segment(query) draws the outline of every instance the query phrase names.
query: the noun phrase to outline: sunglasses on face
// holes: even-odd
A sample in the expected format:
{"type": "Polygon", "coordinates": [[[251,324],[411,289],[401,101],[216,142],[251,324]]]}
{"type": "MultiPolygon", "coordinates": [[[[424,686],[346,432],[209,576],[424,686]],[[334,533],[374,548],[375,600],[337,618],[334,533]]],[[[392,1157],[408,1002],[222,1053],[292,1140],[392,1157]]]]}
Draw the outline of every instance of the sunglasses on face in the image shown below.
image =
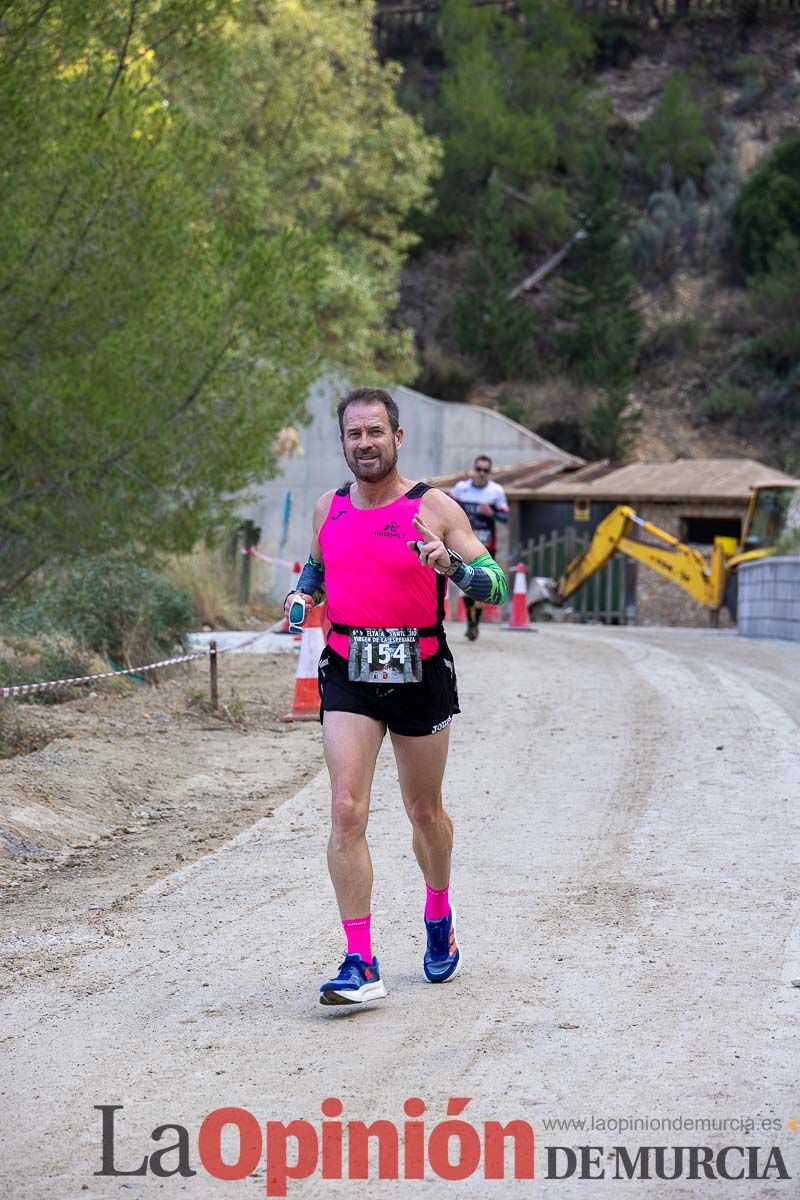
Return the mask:
{"type": "Polygon", "coordinates": [[[489,474],[491,469],[482,467],[474,467],[474,473],[489,474]]]}

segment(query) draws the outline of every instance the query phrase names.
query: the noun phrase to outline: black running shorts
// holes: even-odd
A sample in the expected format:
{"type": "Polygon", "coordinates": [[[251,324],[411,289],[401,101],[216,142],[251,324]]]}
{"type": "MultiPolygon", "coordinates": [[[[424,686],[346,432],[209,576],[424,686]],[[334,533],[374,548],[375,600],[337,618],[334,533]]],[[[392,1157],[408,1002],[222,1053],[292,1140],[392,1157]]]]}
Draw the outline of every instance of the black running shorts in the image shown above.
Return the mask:
{"type": "Polygon", "coordinates": [[[347,660],[326,646],[321,656],[318,671],[318,681],[321,700],[320,721],[324,721],[324,711],[340,711],[361,714],[386,724],[390,731],[402,736],[424,736],[436,733],[450,725],[452,716],[460,712],[455,671],[451,653],[445,642],[445,647],[422,662],[423,676],[422,682],[393,685],[349,681],[347,660]]]}

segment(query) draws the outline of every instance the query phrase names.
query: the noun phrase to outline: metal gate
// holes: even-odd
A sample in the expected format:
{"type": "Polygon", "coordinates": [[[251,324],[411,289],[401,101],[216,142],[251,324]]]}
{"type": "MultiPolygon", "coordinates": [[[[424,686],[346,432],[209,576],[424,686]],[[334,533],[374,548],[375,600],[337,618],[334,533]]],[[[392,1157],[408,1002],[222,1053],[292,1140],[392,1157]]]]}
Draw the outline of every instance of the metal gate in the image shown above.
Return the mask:
{"type": "MultiPolygon", "coordinates": [[[[625,560],[621,557],[615,557],[598,572],[581,586],[566,602],[583,621],[611,624],[625,624],[625,560]]],[[[528,540],[520,554],[519,560],[526,564],[529,579],[536,575],[557,579],[562,575],[566,566],[588,546],[590,539],[579,535],[573,527],[528,540]]]]}

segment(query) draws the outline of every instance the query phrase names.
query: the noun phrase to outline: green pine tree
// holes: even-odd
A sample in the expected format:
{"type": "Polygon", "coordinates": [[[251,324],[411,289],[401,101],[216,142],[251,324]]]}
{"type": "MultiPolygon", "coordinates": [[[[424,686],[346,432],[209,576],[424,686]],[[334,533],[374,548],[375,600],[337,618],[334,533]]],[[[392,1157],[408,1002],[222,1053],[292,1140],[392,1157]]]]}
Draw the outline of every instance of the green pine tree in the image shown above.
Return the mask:
{"type": "Polygon", "coordinates": [[[631,267],[632,256],[626,233],[626,217],[620,201],[617,168],[608,146],[599,143],[587,153],[577,192],[576,215],[578,233],[566,261],[561,290],[560,317],[566,327],[556,340],[568,372],[576,382],[599,389],[601,395],[592,417],[590,432],[594,451],[604,457],[621,458],[629,447],[639,417],[629,411],[628,396],[639,351],[641,323],[635,304],[635,283],[631,267]]]}
{"type": "Polygon", "coordinates": [[[444,0],[440,18],[446,63],[441,92],[441,108],[436,132],[443,135],[444,171],[436,193],[440,203],[425,225],[429,237],[462,236],[483,206],[492,172],[499,171],[505,181],[530,193],[530,203],[538,207],[532,219],[538,237],[545,241],[562,237],[569,224],[560,167],[571,160],[589,115],[603,106],[581,80],[584,65],[592,59],[593,43],[588,26],[569,0],[519,0],[521,19],[497,6],[477,6],[470,0],[444,0]]]}
{"type": "Polygon", "coordinates": [[[475,360],[489,379],[498,380],[523,377],[529,373],[534,357],[534,336],[532,314],[521,299],[509,299],[509,293],[525,272],[514,244],[512,232],[504,210],[503,197],[495,177],[489,184],[485,206],[475,225],[471,261],[456,307],[457,338],[460,350],[475,360]]]}
{"type": "Polygon", "coordinates": [[[599,458],[606,458],[612,461],[618,461],[626,457],[630,450],[641,421],[642,413],[630,408],[630,398],[628,390],[609,387],[604,387],[589,420],[588,440],[590,452],[599,458]]]}
{"type": "Polygon", "coordinates": [[[641,129],[641,153],[645,169],[653,182],[657,181],[664,166],[668,165],[676,179],[681,183],[689,178],[700,179],[714,158],[714,145],[707,131],[706,120],[701,106],[694,100],[689,79],[684,72],[679,72],[666,83],[655,111],[641,129]]]}

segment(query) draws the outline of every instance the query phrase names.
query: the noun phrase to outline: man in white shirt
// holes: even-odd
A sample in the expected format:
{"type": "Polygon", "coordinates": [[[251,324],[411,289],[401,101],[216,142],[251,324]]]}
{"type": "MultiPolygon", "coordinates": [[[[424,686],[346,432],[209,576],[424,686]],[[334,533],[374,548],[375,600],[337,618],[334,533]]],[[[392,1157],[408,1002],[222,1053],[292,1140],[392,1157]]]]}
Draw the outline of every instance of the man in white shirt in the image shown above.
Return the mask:
{"type": "MultiPolygon", "coordinates": [[[[493,461],[486,455],[479,455],[474,461],[472,477],[457,482],[449,493],[465,511],[475,535],[493,557],[496,549],[496,521],[508,521],[509,508],[503,488],[490,478],[493,461]]],[[[470,640],[477,639],[483,604],[465,595],[467,618],[466,636],[470,640]]]]}

